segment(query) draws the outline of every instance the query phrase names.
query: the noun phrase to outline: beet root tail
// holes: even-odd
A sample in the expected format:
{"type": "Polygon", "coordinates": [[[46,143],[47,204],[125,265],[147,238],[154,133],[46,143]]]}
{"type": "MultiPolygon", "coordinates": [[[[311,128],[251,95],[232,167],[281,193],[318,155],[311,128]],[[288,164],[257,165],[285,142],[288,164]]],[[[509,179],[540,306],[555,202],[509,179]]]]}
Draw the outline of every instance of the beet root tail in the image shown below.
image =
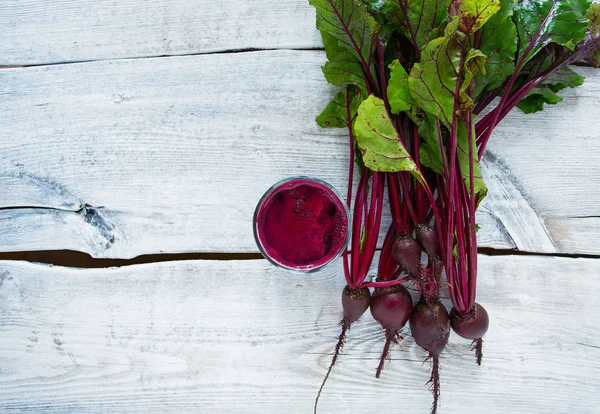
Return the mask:
{"type": "Polygon", "coordinates": [[[342,321],[342,326],[341,330],[332,360],[322,383],[319,390],[315,400],[314,409],[314,414],[317,414],[317,408],[320,396],[325,385],[334,366],[343,347],[345,341],[346,333],[350,326],[344,321],[342,321]]]}
{"type": "Polygon", "coordinates": [[[483,355],[482,350],[483,338],[479,338],[474,340],[473,339],[471,351],[472,350],[474,350],[476,355],[476,360],[478,365],[481,366],[482,357],[483,355]]]}
{"type": "Polygon", "coordinates": [[[397,332],[393,334],[390,330],[386,330],[385,337],[386,335],[386,341],[381,355],[379,364],[376,371],[376,378],[379,379],[385,364],[385,362],[389,357],[390,347],[392,343],[398,343],[399,336],[397,332]]]}
{"type": "Polygon", "coordinates": [[[429,354],[432,360],[432,368],[430,380],[427,382],[432,385],[430,385],[430,390],[433,396],[433,401],[431,410],[431,414],[437,414],[437,407],[440,394],[439,366],[439,357],[434,355],[429,354]]]}

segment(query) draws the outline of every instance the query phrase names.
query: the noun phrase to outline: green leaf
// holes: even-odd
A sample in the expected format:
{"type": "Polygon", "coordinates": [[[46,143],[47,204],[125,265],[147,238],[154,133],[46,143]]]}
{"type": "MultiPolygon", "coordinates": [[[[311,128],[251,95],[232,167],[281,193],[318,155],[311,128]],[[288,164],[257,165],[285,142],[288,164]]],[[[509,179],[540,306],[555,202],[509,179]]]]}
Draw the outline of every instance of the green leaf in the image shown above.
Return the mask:
{"type": "Polygon", "coordinates": [[[600,3],[592,3],[589,7],[587,11],[585,16],[588,21],[588,30],[592,36],[597,37],[600,33],[600,3]]]}
{"type": "Polygon", "coordinates": [[[466,91],[473,77],[485,66],[485,55],[480,51],[472,49],[466,52],[464,43],[460,41],[456,32],[458,20],[454,20],[447,27],[445,36],[431,41],[423,49],[420,62],[414,65],[409,76],[409,88],[414,102],[422,109],[440,118],[443,124],[450,128],[454,115],[463,110],[473,108],[473,101],[466,91]]]}
{"type": "Polygon", "coordinates": [[[559,96],[550,89],[546,88],[541,90],[534,95],[529,96],[520,101],[516,106],[524,112],[524,113],[528,114],[540,111],[544,109],[544,104],[556,104],[562,101],[562,97],[559,96]]]}
{"type": "Polygon", "coordinates": [[[556,93],[568,87],[573,88],[582,85],[584,81],[583,77],[566,66],[557,70],[548,75],[542,82],[529,92],[527,96],[517,105],[523,112],[528,113],[536,112],[543,109],[544,104],[557,104],[564,99],[556,93]]]}
{"type": "Polygon", "coordinates": [[[516,28],[512,20],[512,0],[501,0],[501,9],[494,15],[493,15],[480,31],[480,49],[487,57],[485,68],[485,74],[481,72],[476,75],[473,88],[473,97],[477,97],[485,90],[491,91],[501,86],[505,79],[514,73],[514,59],[517,48],[517,35],[516,28]]]}
{"type": "Polygon", "coordinates": [[[341,46],[338,41],[334,36],[329,33],[325,31],[321,31],[323,41],[326,54],[328,60],[334,60],[338,55],[343,53],[347,51],[347,49],[341,46]]]}
{"type": "Polygon", "coordinates": [[[387,17],[392,10],[393,6],[394,0],[363,0],[363,2],[366,6],[372,16],[373,16],[380,26],[380,30],[379,35],[382,39],[388,39],[391,33],[395,29],[394,25],[387,17]]]}
{"type": "Polygon", "coordinates": [[[342,53],[337,55],[334,59],[327,62],[322,68],[322,70],[328,82],[334,85],[338,86],[355,85],[362,89],[366,89],[366,82],[361,64],[350,52],[345,51],[342,53]]]}
{"type": "MultiPolygon", "coordinates": [[[[422,51],[421,61],[413,66],[409,76],[409,87],[413,102],[427,113],[420,125],[419,133],[423,138],[423,144],[419,150],[423,164],[438,173],[443,173],[442,154],[439,141],[444,142],[443,134],[448,134],[456,125],[456,135],[458,163],[463,179],[470,191],[470,175],[469,166],[473,164],[474,190],[480,201],[487,191],[481,175],[475,143],[474,123],[468,125],[472,130],[473,157],[469,159],[469,136],[466,122],[461,117],[463,111],[472,109],[474,104],[469,92],[469,88],[475,76],[479,73],[485,74],[486,56],[482,51],[470,48],[469,34],[481,28],[500,8],[499,0],[465,0],[455,2],[450,6],[452,20],[446,27],[444,36],[430,41],[422,51]]],[[[449,154],[445,154],[445,158],[449,160],[449,154]]]]}
{"type": "Polygon", "coordinates": [[[410,92],[408,82],[408,74],[397,58],[389,65],[390,73],[390,77],[387,90],[387,94],[388,100],[392,113],[396,114],[405,111],[410,111],[413,106],[413,101],[410,92]]]}
{"type": "MultiPolygon", "coordinates": [[[[340,128],[347,127],[346,97],[347,93],[347,88],[342,88],[333,99],[316,119],[318,125],[324,128],[340,128]]],[[[355,117],[359,106],[365,96],[359,89],[352,87],[349,88],[350,109],[351,117],[355,117]]]]}
{"type": "Polygon", "coordinates": [[[481,73],[486,74],[486,62],[487,58],[485,54],[481,51],[477,49],[470,49],[467,54],[464,65],[464,81],[461,86],[461,92],[466,92],[466,89],[470,86],[471,82],[476,74],[481,73]]]}
{"type": "Polygon", "coordinates": [[[324,128],[342,128],[347,126],[347,117],[345,103],[346,105],[346,98],[347,92],[345,87],[338,92],[334,98],[321,113],[321,114],[317,116],[316,121],[318,125],[324,128]]]}
{"type": "Polygon", "coordinates": [[[415,64],[411,70],[408,81],[411,95],[414,102],[422,109],[440,118],[445,125],[450,125],[453,119],[457,76],[461,60],[461,48],[449,47],[449,40],[446,36],[430,41],[422,51],[420,62],[415,64]]]}
{"type": "Polygon", "coordinates": [[[424,118],[421,122],[418,129],[419,135],[422,139],[422,143],[419,152],[421,163],[438,174],[444,174],[444,169],[443,162],[439,143],[441,138],[439,134],[438,126],[436,120],[438,119],[426,113],[424,118]]]}
{"type": "Polygon", "coordinates": [[[417,51],[422,50],[423,46],[428,42],[430,33],[440,25],[447,18],[447,10],[451,0],[428,0],[424,1],[404,0],[392,0],[386,17],[397,26],[405,37],[409,39],[417,51]]]}
{"type": "Polygon", "coordinates": [[[366,89],[366,83],[365,74],[361,62],[356,56],[340,45],[337,39],[327,32],[322,32],[323,41],[325,46],[326,54],[329,61],[321,68],[328,82],[338,86],[355,85],[362,89],[366,89]]]}
{"type": "Polygon", "coordinates": [[[588,20],[588,32],[591,38],[597,40],[596,47],[591,48],[588,54],[584,59],[588,62],[593,66],[596,67],[600,66],[600,3],[592,3],[588,9],[586,16],[588,20]]]}
{"type": "Polygon", "coordinates": [[[450,4],[450,15],[458,17],[458,26],[460,31],[465,34],[469,35],[474,33],[482,27],[500,8],[500,0],[457,0],[450,4]]]}
{"type": "Polygon", "coordinates": [[[584,16],[590,5],[590,0],[520,0],[513,6],[515,22],[518,34],[518,61],[527,61],[547,45],[553,42],[573,50],[576,44],[583,40],[588,22],[584,16]]]}
{"type": "MultiPolygon", "coordinates": [[[[317,28],[333,37],[337,42],[337,46],[345,49],[356,57],[362,65],[364,70],[369,70],[375,45],[374,39],[379,30],[379,26],[375,19],[370,15],[366,7],[361,0],[309,0],[309,3],[316,9],[317,19],[316,24],[317,28]]],[[[335,60],[335,56],[328,55],[329,58],[335,60]]]]}
{"type": "Polygon", "coordinates": [[[362,0],[367,6],[368,9],[372,15],[384,15],[392,10],[393,0],[362,0]]]}
{"type": "Polygon", "coordinates": [[[363,160],[366,167],[373,171],[389,172],[410,171],[421,181],[423,180],[413,160],[401,141],[386,110],[384,101],[372,95],[361,103],[353,128],[359,150],[361,151],[363,160]]]}

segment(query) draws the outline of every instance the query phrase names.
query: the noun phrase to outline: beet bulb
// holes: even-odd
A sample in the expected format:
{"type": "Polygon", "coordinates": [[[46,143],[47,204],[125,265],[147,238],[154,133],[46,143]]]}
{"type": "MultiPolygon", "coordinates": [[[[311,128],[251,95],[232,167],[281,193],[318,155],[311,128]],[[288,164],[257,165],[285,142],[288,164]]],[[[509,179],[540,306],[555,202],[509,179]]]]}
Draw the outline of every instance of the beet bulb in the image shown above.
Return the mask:
{"type": "Polygon", "coordinates": [[[450,321],[448,313],[446,309],[441,302],[437,301],[429,304],[422,300],[414,306],[410,319],[410,329],[415,342],[429,353],[428,359],[432,358],[432,370],[429,382],[431,385],[430,389],[433,395],[433,401],[431,413],[436,414],[438,401],[440,393],[439,370],[439,356],[447,344],[450,332],[450,321]]]}
{"type": "Polygon", "coordinates": [[[487,311],[480,304],[475,303],[472,310],[465,314],[461,314],[454,308],[450,311],[451,325],[452,329],[460,336],[473,341],[473,349],[476,353],[477,364],[481,366],[482,356],[482,351],[483,335],[487,332],[489,325],[489,317],[487,311]]]}
{"type": "Polygon", "coordinates": [[[384,328],[386,340],[384,347],[376,373],[376,378],[380,377],[385,361],[388,357],[390,347],[392,342],[396,343],[399,337],[399,330],[405,325],[409,318],[412,310],[412,299],[410,294],[406,288],[401,285],[396,285],[391,287],[377,288],[372,295],[370,307],[372,316],[384,328]]]}

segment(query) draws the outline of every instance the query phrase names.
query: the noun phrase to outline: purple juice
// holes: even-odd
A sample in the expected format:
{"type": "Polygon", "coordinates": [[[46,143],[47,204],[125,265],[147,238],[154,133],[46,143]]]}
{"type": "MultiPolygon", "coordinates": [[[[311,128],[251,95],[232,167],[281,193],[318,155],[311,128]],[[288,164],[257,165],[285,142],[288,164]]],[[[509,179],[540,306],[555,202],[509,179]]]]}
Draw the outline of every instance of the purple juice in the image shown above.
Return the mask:
{"type": "Polygon", "coordinates": [[[295,178],[277,185],[267,192],[257,207],[255,215],[255,238],[264,255],[274,263],[285,268],[302,271],[315,270],[329,263],[341,254],[346,245],[348,236],[348,210],[334,190],[323,183],[304,178],[295,178]]]}

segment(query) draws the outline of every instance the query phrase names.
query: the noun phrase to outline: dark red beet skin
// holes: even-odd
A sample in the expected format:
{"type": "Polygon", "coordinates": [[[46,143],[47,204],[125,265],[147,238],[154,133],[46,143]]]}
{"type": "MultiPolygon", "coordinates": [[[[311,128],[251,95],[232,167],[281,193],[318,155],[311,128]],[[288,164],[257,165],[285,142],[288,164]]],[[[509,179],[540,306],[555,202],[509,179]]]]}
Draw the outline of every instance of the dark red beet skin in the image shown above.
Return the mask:
{"type": "Polygon", "coordinates": [[[370,307],[373,318],[382,325],[383,329],[397,331],[405,325],[409,318],[412,310],[412,299],[408,290],[401,285],[396,285],[391,287],[377,288],[372,295],[370,307]]]}
{"type": "Polygon", "coordinates": [[[370,307],[371,296],[368,288],[364,288],[353,290],[347,285],[342,292],[342,305],[344,314],[343,319],[343,323],[349,325],[357,321],[366,311],[370,307]]]}
{"type": "Polygon", "coordinates": [[[274,189],[258,208],[256,219],[256,231],[257,237],[266,255],[276,262],[288,268],[303,270],[309,270],[326,264],[336,257],[343,248],[348,235],[348,218],[343,204],[332,190],[322,184],[309,180],[299,179],[285,183],[274,189]]]}
{"type": "Polygon", "coordinates": [[[426,252],[434,256],[439,255],[439,242],[437,232],[432,228],[428,226],[424,225],[417,225],[415,232],[417,241],[419,242],[426,252]]]}
{"type": "Polygon", "coordinates": [[[410,274],[417,276],[419,271],[419,265],[421,257],[421,250],[419,245],[410,235],[396,239],[392,247],[392,257],[410,274]]]}
{"type": "Polygon", "coordinates": [[[489,317],[487,312],[480,304],[475,303],[472,311],[466,315],[462,315],[454,308],[450,311],[451,325],[453,330],[460,336],[466,339],[476,340],[482,338],[487,331],[489,326],[489,317]]]}
{"type": "Polygon", "coordinates": [[[425,302],[421,301],[414,306],[410,319],[410,327],[412,335],[416,343],[434,356],[438,357],[447,344],[450,332],[450,322],[449,315],[445,307],[439,302],[435,302],[429,307],[425,302]]]}
{"type": "Polygon", "coordinates": [[[386,340],[376,372],[376,378],[379,378],[383,369],[385,362],[389,355],[390,349],[392,342],[397,343],[398,338],[401,338],[398,332],[406,323],[410,316],[412,309],[412,298],[408,290],[401,285],[396,285],[390,287],[376,288],[372,296],[370,307],[372,315],[377,322],[381,324],[385,331],[386,340]]]}
{"type": "Polygon", "coordinates": [[[445,307],[438,301],[428,306],[422,299],[419,303],[414,306],[410,319],[410,326],[412,335],[416,343],[427,351],[432,360],[432,365],[431,376],[429,382],[431,385],[430,389],[433,395],[433,401],[431,414],[437,414],[437,409],[438,401],[440,394],[439,368],[439,356],[447,344],[450,332],[450,322],[449,315],[445,307]]]}

